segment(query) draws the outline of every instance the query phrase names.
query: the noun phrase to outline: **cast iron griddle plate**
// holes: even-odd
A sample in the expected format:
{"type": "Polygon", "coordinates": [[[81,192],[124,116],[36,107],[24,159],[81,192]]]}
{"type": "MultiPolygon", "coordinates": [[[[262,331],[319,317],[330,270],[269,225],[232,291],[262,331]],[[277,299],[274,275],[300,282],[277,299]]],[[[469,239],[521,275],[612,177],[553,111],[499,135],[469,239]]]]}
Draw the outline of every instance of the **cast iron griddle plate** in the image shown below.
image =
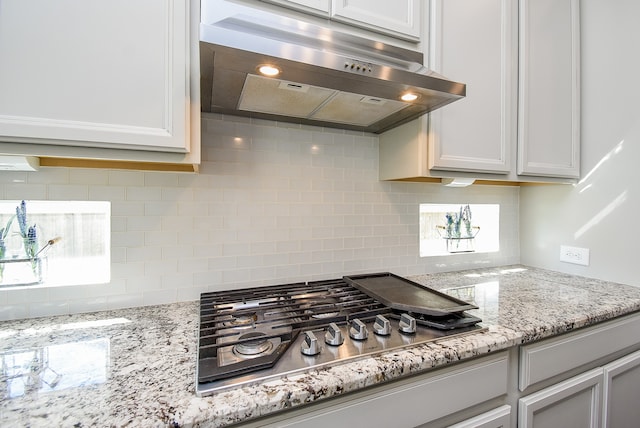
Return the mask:
{"type": "Polygon", "coordinates": [[[467,310],[476,309],[479,307],[409,280],[390,273],[376,273],[343,277],[345,281],[372,297],[377,299],[394,309],[434,316],[445,316],[467,310]]]}

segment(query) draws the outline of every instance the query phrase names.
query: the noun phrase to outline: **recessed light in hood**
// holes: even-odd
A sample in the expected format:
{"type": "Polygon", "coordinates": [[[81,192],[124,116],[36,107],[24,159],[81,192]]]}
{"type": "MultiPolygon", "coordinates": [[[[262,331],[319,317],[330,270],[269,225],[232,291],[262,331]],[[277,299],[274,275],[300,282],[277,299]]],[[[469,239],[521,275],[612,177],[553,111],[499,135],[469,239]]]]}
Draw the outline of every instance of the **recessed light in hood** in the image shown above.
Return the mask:
{"type": "Polygon", "coordinates": [[[266,64],[258,67],[258,69],[259,73],[265,76],[272,77],[279,75],[281,72],[281,70],[273,65],[266,64]]]}
{"type": "Polygon", "coordinates": [[[203,0],[203,22],[201,26],[201,88],[202,111],[238,115],[377,133],[383,132],[464,97],[466,88],[464,84],[450,81],[423,67],[421,53],[389,45],[261,11],[259,15],[246,15],[247,9],[218,12],[214,0],[203,0]],[[265,64],[281,72],[276,77],[264,77],[256,70],[265,64]],[[417,98],[401,100],[406,94],[412,94],[417,98]]]}

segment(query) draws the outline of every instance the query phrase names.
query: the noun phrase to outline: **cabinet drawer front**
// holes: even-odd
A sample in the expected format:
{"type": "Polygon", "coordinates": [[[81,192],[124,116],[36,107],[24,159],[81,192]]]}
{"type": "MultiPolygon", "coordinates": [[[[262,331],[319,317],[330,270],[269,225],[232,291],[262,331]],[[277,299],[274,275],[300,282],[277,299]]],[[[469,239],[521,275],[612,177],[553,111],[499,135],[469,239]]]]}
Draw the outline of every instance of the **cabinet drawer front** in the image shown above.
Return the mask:
{"type": "Polygon", "coordinates": [[[640,342],[640,317],[638,315],[610,322],[599,327],[592,327],[582,332],[578,332],[565,336],[521,347],[520,354],[519,389],[523,391],[531,385],[554,376],[568,371],[634,345],[640,342]]]}
{"type": "Polygon", "coordinates": [[[488,358],[446,373],[429,377],[424,379],[402,381],[400,386],[389,385],[388,389],[378,389],[370,394],[347,400],[336,399],[334,405],[301,416],[265,426],[317,428],[336,426],[364,426],[373,428],[378,427],[413,427],[457,412],[490,399],[506,394],[507,390],[508,361],[506,354],[496,357],[488,358]]]}

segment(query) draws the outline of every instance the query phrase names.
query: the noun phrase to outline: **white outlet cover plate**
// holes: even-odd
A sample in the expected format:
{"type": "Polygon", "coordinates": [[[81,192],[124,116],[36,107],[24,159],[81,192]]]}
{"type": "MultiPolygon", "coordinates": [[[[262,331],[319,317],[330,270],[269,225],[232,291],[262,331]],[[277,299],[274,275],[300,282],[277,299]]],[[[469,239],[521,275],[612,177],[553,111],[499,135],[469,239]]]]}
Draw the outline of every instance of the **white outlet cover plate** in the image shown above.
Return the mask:
{"type": "Polygon", "coordinates": [[[587,266],[589,265],[590,252],[588,248],[584,248],[561,245],[560,250],[560,261],[575,264],[587,266]]]}

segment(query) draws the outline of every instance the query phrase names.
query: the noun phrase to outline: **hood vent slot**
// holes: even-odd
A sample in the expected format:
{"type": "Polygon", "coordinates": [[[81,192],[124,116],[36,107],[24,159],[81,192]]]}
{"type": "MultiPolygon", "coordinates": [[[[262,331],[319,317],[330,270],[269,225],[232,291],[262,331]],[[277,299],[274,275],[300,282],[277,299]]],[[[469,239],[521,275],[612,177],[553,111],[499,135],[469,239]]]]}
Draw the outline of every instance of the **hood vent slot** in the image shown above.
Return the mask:
{"type": "Polygon", "coordinates": [[[308,91],[309,87],[308,85],[304,85],[290,82],[286,82],[282,81],[279,86],[280,89],[291,90],[299,92],[305,93],[308,91]]]}

